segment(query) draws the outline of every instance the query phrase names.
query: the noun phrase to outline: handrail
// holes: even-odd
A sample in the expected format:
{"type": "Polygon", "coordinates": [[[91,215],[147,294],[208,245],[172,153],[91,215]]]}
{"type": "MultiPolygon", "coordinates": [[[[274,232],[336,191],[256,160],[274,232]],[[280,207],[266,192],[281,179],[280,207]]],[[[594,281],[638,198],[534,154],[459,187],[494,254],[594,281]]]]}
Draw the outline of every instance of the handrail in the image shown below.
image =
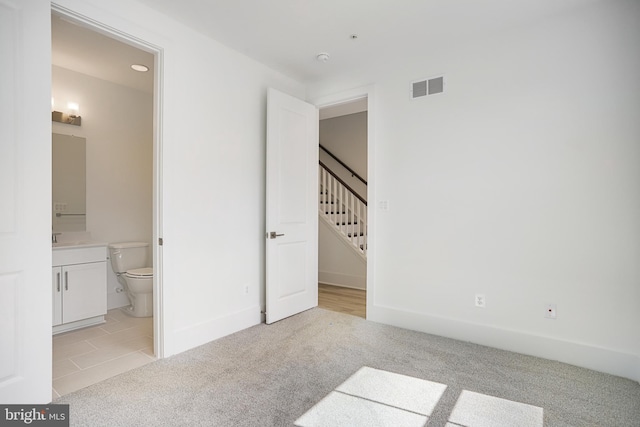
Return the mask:
{"type": "Polygon", "coordinates": [[[367,206],[367,201],[362,197],[352,188],[340,178],[321,161],[319,161],[320,166],[321,166],[332,176],[346,188],[355,196],[366,206],[367,206]]]}
{"type": "Polygon", "coordinates": [[[367,249],[367,202],[353,191],[347,184],[320,162],[319,171],[319,201],[318,206],[320,218],[327,222],[332,230],[339,234],[340,238],[344,241],[361,256],[366,259],[367,249]]]}
{"type": "Polygon", "coordinates": [[[341,165],[351,173],[353,177],[355,177],[365,184],[366,185],[368,185],[366,180],[365,180],[352,169],[343,162],[332,153],[319,143],[319,147],[329,155],[341,165]]]}

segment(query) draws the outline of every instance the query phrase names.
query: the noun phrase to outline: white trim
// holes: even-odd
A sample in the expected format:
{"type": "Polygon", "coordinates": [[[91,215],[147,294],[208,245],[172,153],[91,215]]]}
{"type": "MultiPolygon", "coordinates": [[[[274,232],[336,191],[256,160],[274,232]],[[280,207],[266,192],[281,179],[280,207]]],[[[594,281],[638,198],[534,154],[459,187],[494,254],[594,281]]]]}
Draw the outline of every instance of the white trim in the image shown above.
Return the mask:
{"type": "Polygon", "coordinates": [[[376,118],[375,88],[374,84],[356,88],[330,95],[320,97],[310,101],[319,108],[326,107],[351,101],[366,97],[368,101],[367,114],[367,165],[368,173],[367,180],[368,184],[367,189],[367,199],[368,203],[367,214],[367,222],[368,226],[367,233],[367,252],[366,295],[366,307],[367,319],[369,319],[369,307],[372,306],[375,300],[375,271],[374,271],[376,251],[375,238],[376,234],[375,230],[376,218],[376,197],[375,190],[376,186],[375,155],[375,116],[376,118]]]}
{"type": "Polygon", "coordinates": [[[152,228],[153,238],[152,245],[153,249],[154,283],[153,296],[154,318],[154,355],[158,360],[165,356],[166,342],[165,327],[166,323],[164,314],[163,257],[162,248],[159,244],[159,240],[163,237],[163,196],[163,105],[164,69],[164,52],[163,48],[158,48],[154,53],[154,85],[153,138],[154,142],[153,147],[153,223],[152,228]]]}
{"type": "Polygon", "coordinates": [[[158,244],[158,238],[162,236],[162,134],[163,89],[164,85],[163,77],[164,57],[163,48],[95,20],[56,3],[52,1],[51,12],[63,16],[68,20],[77,22],[92,30],[118,40],[154,55],[155,66],[153,104],[153,245],[154,285],[153,289],[154,307],[154,356],[159,359],[164,357],[166,347],[165,324],[165,319],[163,307],[163,288],[162,283],[163,271],[162,254],[158,244]]]}
{"type": "Polygon", "coordinates": [[[318,283],[323,284],[346,288],[361,290],[366,290],[366,279],[365,277],[349,275],[338,273],[319,271],[318,274],[318,283]]]}
{"type": "Polygon", "coordinates": [[[78,329],[101,324],[106,323],[104,315],[98,316],[81,320],[74,322],[61,324],[56,326],[53,326],[52,331],[52,335],[54,335],[65,332],[78,329]]]}
{"type": "Polygon", "coordinates": [[[374,305],[367,305],[367,319],[378,322],[417,331],[469,342],[500,349],[557,361],[635,380],[640,382],[640,358],[636,355],[583,343],[569,341],[486,325],[477,324],[444,317],[430,315],[388,306],[374,305]]]}
{"type": "Polygon", "coordinates": [[[175,340],[172,344],[174,354],[180,353],[250,327],[260,324],[261,320],[261,314],[260,305],[246,309],[221,317],[184,328],[175,331],[175,340]]]}

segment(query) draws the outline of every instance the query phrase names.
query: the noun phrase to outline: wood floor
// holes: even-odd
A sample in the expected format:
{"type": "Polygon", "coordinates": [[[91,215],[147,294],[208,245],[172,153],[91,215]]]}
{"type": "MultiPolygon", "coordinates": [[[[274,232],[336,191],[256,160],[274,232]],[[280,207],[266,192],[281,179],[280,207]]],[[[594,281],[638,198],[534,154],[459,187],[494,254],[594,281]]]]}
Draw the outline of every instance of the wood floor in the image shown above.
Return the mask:
{"type": "Polygon", "coordinates": [[[366,319],[366,291],[355,289],[323,284],[318,284],[318,306],[325,309],[361,317],[366,319]]]}

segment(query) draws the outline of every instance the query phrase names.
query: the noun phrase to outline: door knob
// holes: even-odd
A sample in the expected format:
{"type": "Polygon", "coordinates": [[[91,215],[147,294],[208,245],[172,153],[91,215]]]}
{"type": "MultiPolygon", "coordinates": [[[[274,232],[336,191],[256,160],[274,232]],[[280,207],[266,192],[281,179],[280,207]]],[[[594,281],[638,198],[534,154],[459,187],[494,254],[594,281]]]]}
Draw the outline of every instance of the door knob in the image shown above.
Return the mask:
{"type": "Polygon", "coordinates": [[[280,236],[284,236],[284,234],[278,234],[274,231],[273,231],[269,233],[269,238],[271,239],[275,239],[275,238],[280,236]]]}

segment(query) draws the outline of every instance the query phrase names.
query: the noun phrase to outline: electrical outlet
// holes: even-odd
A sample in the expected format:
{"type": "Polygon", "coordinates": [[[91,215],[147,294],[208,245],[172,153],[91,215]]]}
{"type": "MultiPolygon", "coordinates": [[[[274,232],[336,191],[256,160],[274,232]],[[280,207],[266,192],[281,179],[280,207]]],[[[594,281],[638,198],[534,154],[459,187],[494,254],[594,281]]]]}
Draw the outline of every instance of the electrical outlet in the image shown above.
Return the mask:
{"type": "Polygon", "coordinates": [[[486,302],[485,295],[483,294],[476,294],[475,297],[475,305],[476,307],[485,308],[486,306],[486,302]]]}
{"type": "Polygon", "coordinates": [[[545,309],[545,313],[544,318],[556,319],[557,309],[556,304],[555,304],[550,303],[546,305],[545,309]]]}
{"type": "Polygon", "coordinates": [[[245,285],[244,290],[244,294],[247,295],[249,294],[249,286],[247,285],[245,285]]]}

